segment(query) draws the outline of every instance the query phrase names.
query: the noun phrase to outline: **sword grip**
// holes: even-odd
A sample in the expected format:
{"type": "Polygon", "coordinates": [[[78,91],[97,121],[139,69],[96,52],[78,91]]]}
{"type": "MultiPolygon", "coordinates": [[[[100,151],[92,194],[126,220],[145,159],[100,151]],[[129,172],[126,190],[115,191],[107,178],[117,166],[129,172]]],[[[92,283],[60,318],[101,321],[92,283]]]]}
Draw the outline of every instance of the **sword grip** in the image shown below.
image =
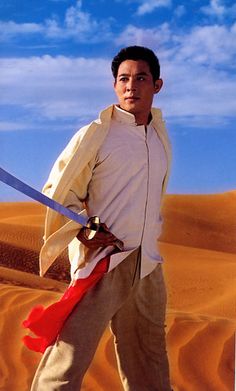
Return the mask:
{"type": "MultiPolygon", "coordinates": [[[[100,224],[101,224],[100,218],[97,216],[92,216],[94,217],[90,217],[86,225],[86,236],[88,240],[90,240],[94,238],[98,231],[102,228],[100,224]]],[[[115,242],[115,246],[121,251],[123,250],[123,242],[120,240],[118,238],[115,242]]]]}
{"type": "Polygon", "coordinates": [[[86,228],[90,231],[87,231],[87,239],[89,240],[93,239],[96,234],[99,230],[100,226],[100,218],[97,216],[93,216],[89,218],[87,223],[86,226],[86,228]]]}

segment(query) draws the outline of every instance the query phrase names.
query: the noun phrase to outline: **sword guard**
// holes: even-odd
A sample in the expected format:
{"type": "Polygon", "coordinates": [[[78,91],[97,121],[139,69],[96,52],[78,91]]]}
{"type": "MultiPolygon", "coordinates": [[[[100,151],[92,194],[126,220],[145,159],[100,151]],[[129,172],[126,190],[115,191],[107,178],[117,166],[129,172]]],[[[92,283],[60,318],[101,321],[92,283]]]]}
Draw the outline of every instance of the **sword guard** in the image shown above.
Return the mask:
{"type": "Polygon", "coordinates": [[[97,216],[93,216],[89,218],[86,225],[86,238],[89,240],[93,239],[96,234],[99,230],[100,226],[100,218],[97,216]]]}
{"type": "MultiPolygon", "coordinates": [[[[85,230],[86,239],[89,240],[93,239],[99,230],[102,228],[100,224],[101,224],[100,218],[97,216],[93,216],[88,219],[85,230]]],[[[118,239],[115,242],[115,246],[121,251],[122,251],[124,246],[122,241],[118,239]]]]}

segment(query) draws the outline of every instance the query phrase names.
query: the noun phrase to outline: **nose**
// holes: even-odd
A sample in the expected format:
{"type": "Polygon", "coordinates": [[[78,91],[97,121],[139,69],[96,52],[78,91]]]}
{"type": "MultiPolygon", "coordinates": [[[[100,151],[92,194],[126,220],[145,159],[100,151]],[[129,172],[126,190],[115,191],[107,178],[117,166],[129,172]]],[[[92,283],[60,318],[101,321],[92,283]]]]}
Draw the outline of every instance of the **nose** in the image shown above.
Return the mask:
{"type": "Polygon", "coordinates": [[[130,78],[127,84],[126,83],[126,87],[127,91],[136,91],[137,87],[136,89],[136,84],[134,79],[130,78]]]}

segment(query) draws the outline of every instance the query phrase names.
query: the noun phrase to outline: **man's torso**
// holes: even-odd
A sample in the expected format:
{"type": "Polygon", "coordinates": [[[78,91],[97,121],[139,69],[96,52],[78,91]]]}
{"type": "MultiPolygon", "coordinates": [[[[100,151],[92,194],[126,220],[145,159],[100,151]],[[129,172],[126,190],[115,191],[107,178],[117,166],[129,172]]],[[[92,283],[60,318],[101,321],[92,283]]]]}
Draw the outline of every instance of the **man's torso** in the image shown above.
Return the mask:
{"type": "MultiPolygon", "coordinates": [[[[117,237],[123,241],[125,250],[129,251],[141,246],[142,251],[141,276],[146,275],[154,269],[157,263],[162,261],[156,244],[161,231],[160,207],[163,181],[167,168],[167,161],[164,148],[151,123],[146,126],[137,126],[133,116],[118,108],[115,108],[108,134],[104,142],[98,151],[93,172],[92,178],[89,184],[86,205],[89,216],[98,215],[101,219],[117,237]]],[[[88,271],[104,256],[111,252],[111,248],[95,250],[86,249],[79,254],[89,263],[88,271]]],[[[121,253],[111,257],[110,270],[120,262],[125,254],[121,253]]],[[[84,276],[86,276],[86,267],[78,272],[84,276]]]]}

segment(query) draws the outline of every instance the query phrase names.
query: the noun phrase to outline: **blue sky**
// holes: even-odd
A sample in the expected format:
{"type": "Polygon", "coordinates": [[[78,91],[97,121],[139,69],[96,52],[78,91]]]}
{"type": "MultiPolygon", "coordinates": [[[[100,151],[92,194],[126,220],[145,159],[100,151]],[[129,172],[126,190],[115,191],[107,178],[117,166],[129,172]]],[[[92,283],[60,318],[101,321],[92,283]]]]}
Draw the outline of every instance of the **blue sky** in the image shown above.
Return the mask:
{"type": "MultiPolygon", "coordinates": [[[[42,187],[57,156],[78,128],[95,118],[103,107],[117,102],[112,87],[113,82],[110,70],[110,61],[121,47],[136,44],[148,46],[155,51],[160,60],[164,87],[155,99],[154,105],[162,109],[170,135],[174,154],[171,180],[168,187],[168,193],[213,193],[236,189],[236,71],[236,6],[233,1],[213,0],[198,1],[150,0],[82,0],[78,1],[68,0],[9,0],[0,2],[0,165],[38,189],[42,187]]],[[[0,183],[0,201],[25,199],[19,193],[0,183]]]]}

